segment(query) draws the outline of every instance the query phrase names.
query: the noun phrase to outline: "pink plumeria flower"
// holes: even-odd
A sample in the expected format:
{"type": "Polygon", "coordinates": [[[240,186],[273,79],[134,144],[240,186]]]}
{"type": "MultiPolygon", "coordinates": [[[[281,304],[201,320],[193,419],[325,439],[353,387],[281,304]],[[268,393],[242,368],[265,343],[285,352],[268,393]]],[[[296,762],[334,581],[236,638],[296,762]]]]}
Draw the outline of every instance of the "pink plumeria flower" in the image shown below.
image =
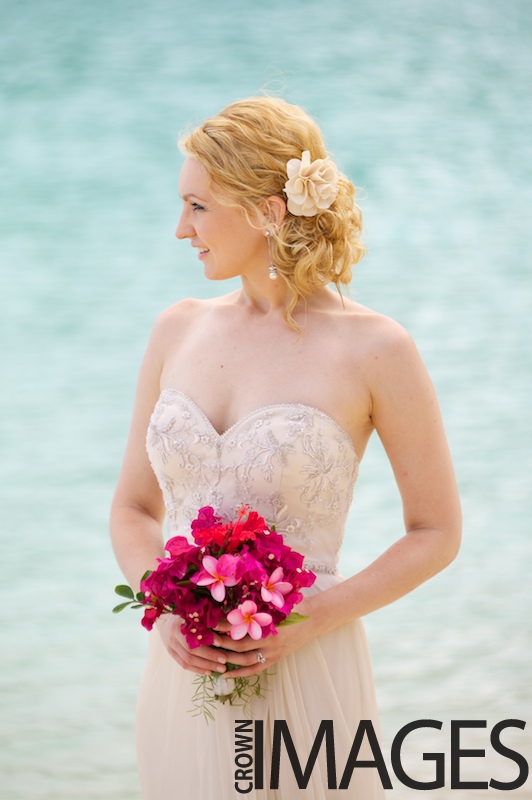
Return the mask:
{"type": "Polygon", "coordinates": [[[284,575],[282,568],[278,566],[270,576],[266,578],[261,589],[261,595],[263,600],[272,604],[278,608],[282,608],[285,603],[284,595],[288,594],[293,589],[293,585],[289,582],[283,582],[282,579],[284,575]]]}
{"type": "Polygon", "coordinates": [[[243,638],[247,635],[256,640],[262,638],[262,628],[272,623],[272,616],[267,613],[257,613],[257,606],[252,600],[247,600],[227,615],[227,621],[232,624],[229,634],[233,640],[238,640],[243,638]]]}
{"type": "Polygon", "coordinates": [[[205,556],[202,561],[203,571],[190,579],[199,586],[209,586],[212,597],[219,602],[223,602],[226,595],[226,587],[234,586],[238,584],[240,579],[235,574],[240,561],[238,557],[228,554],[224,554],[218,559],[212,556],[205,556]]]}

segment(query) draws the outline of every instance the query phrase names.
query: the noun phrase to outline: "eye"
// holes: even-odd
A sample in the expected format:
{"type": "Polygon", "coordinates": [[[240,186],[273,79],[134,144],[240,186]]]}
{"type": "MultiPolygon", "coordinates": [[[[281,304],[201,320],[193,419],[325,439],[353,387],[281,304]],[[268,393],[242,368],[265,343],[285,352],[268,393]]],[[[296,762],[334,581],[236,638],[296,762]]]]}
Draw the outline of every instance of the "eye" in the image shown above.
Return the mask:
{"type": "Polygon", "coordinates": [[[198,203],[194,202],[191,202],[191,206],[194,211],[204,211],[205,209],[203,206],[198,203]]]}

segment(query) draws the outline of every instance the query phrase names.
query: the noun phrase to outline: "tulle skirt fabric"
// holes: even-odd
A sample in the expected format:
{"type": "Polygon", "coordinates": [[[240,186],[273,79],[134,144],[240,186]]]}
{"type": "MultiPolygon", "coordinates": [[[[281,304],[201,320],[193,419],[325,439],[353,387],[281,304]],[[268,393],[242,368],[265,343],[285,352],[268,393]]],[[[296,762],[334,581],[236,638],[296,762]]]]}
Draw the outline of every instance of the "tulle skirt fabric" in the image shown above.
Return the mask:
{"type": "MultiPolygon", "coordinates": [[[[275,720],[285,720],[303,772],[321,722],[332,719],[337,780],[339,786],[360,720],[371,720],[378,735],[378,722],[372,671],[367,641],[362,621],[356,620],[315,639],[274,665],[264,698],[254,698],[247,716],[239,705],[217,704],[214,721],[191,714],[195,675],[182,669],[168,654],[156,629],[149,634],[148,657],[140,688],[137,713],[137,745],[139,774],[144,800],[231,800],[241,796],[255,800],[293,800],[305,797],[315,800],[334,800],[339,797],[349,800],[381,800],[384,795],[378,771],[373,768],[354,768],[347,789],[328,788],[325,739],[306,788],[299,788],[285,745],[281,742],[278,789],[270,789],[273,729],[275,720]],[[249,761],[249,756],[235,760],[238,723],[251,715],[251,720],[263,720],[264,788],[250,787],[254,780],[243,780],[235,789],[235,772],[249,761]]],[[[343,579],[339,576],[319,575],[315,584],[306,593],[320,591],[343,579]]],[[[356,759],[374,761],[373,754],[366,738],[356,759]]],[[[256,744],[250,755],[255,760],[260,756],[256,744]]],[[[246,731],[252,736],[252,723],[246,731]]]]}

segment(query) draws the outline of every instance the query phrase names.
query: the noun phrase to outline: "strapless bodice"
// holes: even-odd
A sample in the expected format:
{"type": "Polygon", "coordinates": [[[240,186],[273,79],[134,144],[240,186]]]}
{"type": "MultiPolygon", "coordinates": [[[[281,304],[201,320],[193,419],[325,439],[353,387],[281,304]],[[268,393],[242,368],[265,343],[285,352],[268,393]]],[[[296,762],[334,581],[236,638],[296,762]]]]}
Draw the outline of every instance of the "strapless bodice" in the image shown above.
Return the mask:
{"type": "Polygon", "coordinates": [[[241,504],[247,504],[261,515],[283,535],[287,544],[305,555],[305,566],[320,572],[335,572],[358,469],[358,459],[350,436],[332,417],[316,408],[302,404],[280,403],[259,408],[246,415],[222,434],[218,433],[204,413],[191,398],[178,390],[164,389],[161,394],[150,421],[147,436],[147,453],[162,491],[167,512],[169,534],[190,536],[190,524],[202,506],[212,506],[218,514],[233,518],[241,504]]]}

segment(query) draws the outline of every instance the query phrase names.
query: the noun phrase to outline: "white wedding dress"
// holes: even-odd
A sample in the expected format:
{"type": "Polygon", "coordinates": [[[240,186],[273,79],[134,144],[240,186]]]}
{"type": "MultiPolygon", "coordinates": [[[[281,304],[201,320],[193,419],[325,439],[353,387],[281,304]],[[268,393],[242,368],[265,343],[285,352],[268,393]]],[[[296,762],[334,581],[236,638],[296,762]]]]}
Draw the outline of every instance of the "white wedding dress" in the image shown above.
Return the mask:
{"type": "MultiPolygon", "coordinates": [[[[376,732],[378,727],[372,672],[365,632],[360,619],[317,638],[274,665],[265,699],[254,698],[250,709],[254,720],[264,720],[264,789],[254,789],[242,795],[235,788],[235,720],[245,719],[242,707],[218,704],[214,722],[191,714],[194,674],[181,668],[167,653],[155,628],[149,635],[149,654],[140,689],[137,722],[138,765],[144,800],[233,800],[241,796],[256,800],[323,800],[342,797],[348,800],[377,800],[385,796],[376,768],[355,768],[347,790],[328,789],[324,740],[307,788],[299,790],[284,745],[281,749],[279,789],[269,789],[273,721],[285,719],[303,771],[322,720],[333,720],[337,779],[339,785],[360,719],[372,720],[376,732]]],[[[169,535],[190,535],[190,523],[202,506],[213,506],[216,512],[233,518],[241,504],[249,504],[284,536],[286,543],[305,556],[305,565],[318,575],[315,583],[306,593],[320,592],[344,580],[336,569],[359,462],[350,437],[328,414],[307,405],[281,403],[254,410],[220,436],[201,409],[186,395],[174,389],[163,390],[150,421],[147,440],[148,453],[163,494],[168,516],[169,535]]],[[[374,760],[366,739],[357,760],[374,760]]]]}

